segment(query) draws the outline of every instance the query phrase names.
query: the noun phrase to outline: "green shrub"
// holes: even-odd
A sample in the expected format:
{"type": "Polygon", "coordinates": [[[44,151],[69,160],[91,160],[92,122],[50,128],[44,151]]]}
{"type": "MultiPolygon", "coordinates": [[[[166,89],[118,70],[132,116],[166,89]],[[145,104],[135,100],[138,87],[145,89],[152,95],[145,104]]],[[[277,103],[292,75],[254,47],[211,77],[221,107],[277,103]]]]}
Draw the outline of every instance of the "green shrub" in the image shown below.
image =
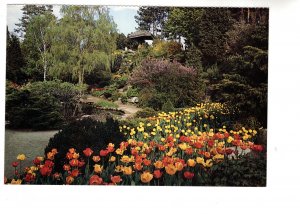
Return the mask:
{"type": "Polygon", "coordinates": [[[172,112],[175,110],[175,109],[171,101],[170,102],[169,98],[167,102],[163,104],[162,109],[162,111],[167,112],[165,113],[172,112]]]}
{"type": "MultiPolygon", "coordinates": [[[[78,152],[79,152],[81,157],[85,157],[82,153],[83,150],[88,147],[95,151],[99,152],[101,149],[105,149],[109,143],[114,143],[116,148],[118,148],[120,143],[121,142],[126,140],[123,135],[119,130],[119,125],[118,121],[114,121],[113,119],[109,118],[105,123],[96,121],[91,119],[86,119],[75,121],[67,125],[52,138],[49,141],[49,143],[45,149],[45,155],[55,147],[58,151],[58,155],[57,153],[54,160],[55,164],[54,171],[63,172],[62,168],[65,163],[66,154],[70,148],[74,148],[78,152]]],[[[109,157],[101,157],[104,159],[109,157]]]]}
{"type": "Polygon", "coordinates": [[[118,108],[118,105],[117,104],[110,101],[105,100],[101,100],[97,102],[96,105],[97,106],[99,106],[105,108],[118,108]]]}
{"type": "Polygon", "coordinates": [[[113,101],[117,101],[119,97],[120,98],[122,96],[121,93],[120,93],[117,91],[116,91],[112,94],[111,99],[113,101]]]}
{"type": "Polygon", "coordinates": [[[124,104],[128,102],[128,97],[125,95],[121,95],[121,102],[124,104]]]}
{"type": "Polygon", "coordinates": [[[127,91],[126,95],[127,93],[127,97],[138,97],[139,96],[139,92],[137,88],[134,88],[130,87],[127,91]]]}
{"type": "Polygon", "coordinates": [[[254,151],[245,155],[244,158],[228,160],[221,163],[212,167],[210,176],[209,177],[210,182],[205,185],[220,186],[266,186],[266,153],[259,153],[254,151]]]}
{"type": "Polygon", "coordinates": [[[153,109],[148,107],[146,108],[141,110],[137,112],[136,111],[135,117],[138,118],[145,118],[152,117],[157,115],[157,112],[153,109]]]}

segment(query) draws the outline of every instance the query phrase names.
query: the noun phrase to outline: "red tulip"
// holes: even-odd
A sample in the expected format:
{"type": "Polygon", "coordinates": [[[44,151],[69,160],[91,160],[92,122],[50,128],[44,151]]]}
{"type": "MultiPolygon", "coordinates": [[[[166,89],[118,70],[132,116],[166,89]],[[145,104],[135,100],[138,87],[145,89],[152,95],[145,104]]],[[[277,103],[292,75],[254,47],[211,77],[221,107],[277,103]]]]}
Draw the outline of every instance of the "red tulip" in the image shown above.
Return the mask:
{"type": "Polygon", "coordinates": [[[92,154],[93,152],[94,151],[89,148],[85,148],[87,149],[83,150],[83,152],[86,157],[90,157],[92,154]]]}
{"type": "Polygon", "coordinates": [[[79,174],[79,170],[78,169],[74,169],[73,171],[72,169],[71,176],[73,177],[77,177],[79,174]]]}
{"type": "Polygon", "coordinates": [[[19,164],[19,162],[17,161],[15,162],[13,162],[12,165],[13,167],[17,167],[19,164]]]}
{"type": "Polygon", "coordinates": [[[44,165],[44,166],[40,168],[40,172],[42,176],[49,176],[51,174],[52,170],[52,168],[47,167],[49,166],[44,165]]]}
{"type": "Polygon", "coordinates": [[[187,179],[192,179],[194,177],[194,173],[187,171],[185,172],[184,173],[184,177],[187,179]]]}
{"type": "Polygon", "coordinates": [[[54,166],[54,162],[53,162],[50,160],[46,160],[44,165],[50,168],[52,168],[54,166]]]}
{"type": "Polygon", "coordinates": [[[109,150],[101,150],[100,152],[100,156],[105,157],[103,156],[107,156],[109,152],[107,151],[109,150]]]}
{"type": "Polygon", "coordinates": [[[153,174],[155,178],[159,179],[163,174],[160,170],[154,170],[153,174]]]}
{"type": "Polygon", "coordinates": [[[78,161],[79,163],[78,159],[73,159],[69,161],[69,163],[72,167],[77,166],[78,166],[78,161]]]}

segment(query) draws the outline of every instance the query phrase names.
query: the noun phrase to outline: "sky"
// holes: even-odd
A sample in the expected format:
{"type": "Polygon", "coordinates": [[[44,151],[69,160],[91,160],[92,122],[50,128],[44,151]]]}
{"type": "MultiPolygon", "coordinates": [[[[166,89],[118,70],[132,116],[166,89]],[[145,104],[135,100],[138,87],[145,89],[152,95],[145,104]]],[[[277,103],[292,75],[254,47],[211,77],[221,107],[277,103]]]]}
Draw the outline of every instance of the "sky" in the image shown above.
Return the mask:
{"type": "MultiPolygon", "coordinates": [[[[124,33],[126,36],[131,33],[135,31],[138,26],[136,22],[135,21],[134,17],[137,13],[138,7],[134,6],[109,6],[110,15],[112,16],[114,21],[117,25],[117,27],[120,33],[124,33]]],[[[13,32],[16,23],[19,23],[19,20],[22,16],[22,10],[23,5],[7,5],[7,22],[8,28],[10,32],[13,32]]],[[[57,17],[61,17],[59,10],[60,6],[58,5],[54,5],[53,10],[54,15],[57,17]]]]}

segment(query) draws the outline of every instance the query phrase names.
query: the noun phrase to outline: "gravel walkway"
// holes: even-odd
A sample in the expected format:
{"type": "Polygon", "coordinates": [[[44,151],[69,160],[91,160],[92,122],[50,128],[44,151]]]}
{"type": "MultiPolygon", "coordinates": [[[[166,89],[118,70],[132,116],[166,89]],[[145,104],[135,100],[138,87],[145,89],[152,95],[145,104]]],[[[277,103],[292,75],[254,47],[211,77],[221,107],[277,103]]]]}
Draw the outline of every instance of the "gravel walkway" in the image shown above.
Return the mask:
{"type": "Polygon", "coordinates": [[[5,160],[4,175],[8,177],[12,176],[14,172],[14,168],[10,164],[16,160],[17,155],[22,153],[26,155],[27,159],[22,163],[23,166],[27,166],[32,164],[32,160],[37,156],[44,156],[44,150],[50,139],[53,135],[59,131],[21,131],[11,130],[5,129],[5,160]]]}

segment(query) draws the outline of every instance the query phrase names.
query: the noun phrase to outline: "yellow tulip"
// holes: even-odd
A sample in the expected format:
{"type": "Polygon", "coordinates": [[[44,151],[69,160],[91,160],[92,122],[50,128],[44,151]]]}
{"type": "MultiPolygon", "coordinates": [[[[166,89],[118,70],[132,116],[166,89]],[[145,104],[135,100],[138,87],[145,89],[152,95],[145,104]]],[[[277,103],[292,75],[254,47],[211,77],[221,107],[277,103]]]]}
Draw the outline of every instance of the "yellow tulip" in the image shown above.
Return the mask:
{"type": "Polygon", "coordinates": [[[16,179],[12,179],[11,183],[9,184],[21,184],[22,182],[22,180],[20,179],[14,180],[16,179]]]}
{"type": "Polygon", "coordinates": [[[196,160],[196,162],[200,164],[204,164],[204,158],[201,157],[197,157],[196,160]]]}
{"type": "Polygon", "coordinates": [[[99,165],[100,164],[95,164],[94,167],[94,172],[97,173],[101,173],[103,169],[103,166],[99,165]]]}
{"type": "Polygon", "coordinates": [[[17,160],[24,161],[26,158],[25,154],[18,154],[17,159],[17,160]]]}
{"type": "Polygon", "coordinates": [[[126,155],[122,156],[120,161],[124,163],[129,163],[130,162],[130,158],[126,155]]]}
{"type": "Polygon", "coordinates": [[[117,159],[116,158],[115,156],[111,156],[109,160],[109,162],[113,162],[117,159]]]}

